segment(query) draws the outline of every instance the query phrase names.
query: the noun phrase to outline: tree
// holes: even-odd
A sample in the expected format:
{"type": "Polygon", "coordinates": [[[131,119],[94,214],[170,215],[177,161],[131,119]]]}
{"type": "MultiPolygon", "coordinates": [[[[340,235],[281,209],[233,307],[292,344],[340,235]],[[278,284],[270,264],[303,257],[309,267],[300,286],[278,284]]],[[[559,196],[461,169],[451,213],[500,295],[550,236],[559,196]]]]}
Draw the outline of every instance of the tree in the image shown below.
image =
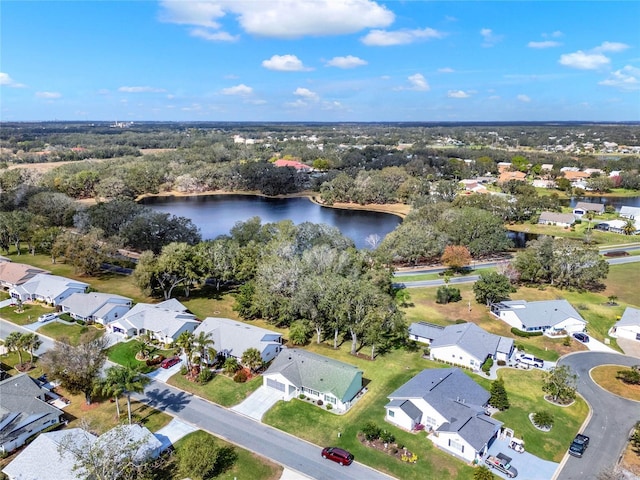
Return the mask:
{"type": "Polygon", "coordinates": [[[504,251],[511,246],[511,242],[506,233],[503,220],[491,212],[477,208],[466,207],[462,208],[451,208],[442,213],[441,217],[437,224],[439,230],[447,234],[452,244],[466,246],[472,256],[476,258],[504,251]]]}
{"type": "Polygon", "coordinates": [[[16,331],[9,333],[5,340],[5,348],[10,352],[17,352],[19,359],[19,365],[23,364],[22,356],[22,352],[24,348],[24,335],[19,332],[16,331]]]}
{"type": "MultiPolygon", "coordinates": [[[[117,392],[125,395],[127,400],[128,422],[132,424],[131,401],[131,393],[140,393],[144,391],[144,387],[151,381],[150,378],[144,375],[138,370],[130,366],[114,366],[107,369],[105,380],[107,390],[112,392],[111,394],[115,396],[117,401],[117,392]]],[[[118,412],[119,407],[117,406],[118,412]]]]}
{"type": "Polygon", "coordinates": [[[482,272],[479,279],[474,283],[473,288],[477,302],[485,304],[488,306],[493,303],[509,298],[509,294],[515,291],[507,277],[496,272],[482,272]]]}
{"type": "Polygon", "coordinates": [[[294,345],[303,345],[307,343],[312,332],[312,328],[306,320],[298,320],[291,323],[289,330],[289,341],[294,345]]]}
{"type": "Polygon", "coordinates": [[[454,287],[450,287],[446,285],[438,287],[436,294],[436,303],[441,304],[447,304],[450,302],[456,302],[462,300],[460,289],[454,287]]]}
{"type": "Polygon", "coordinates": [[[207,364],[211,363],[211,361],[215,359],[217,355],[217,351],[213,347],[215,343],[212,337],[212,333],[210,332],[201,331],[198,335],[194,337],[193,342],[198,351],[199,361],[201,365],[207,360],[207,364]]]}
{"type": "Polygon", "coordinates": [[[251,347],[244,351],[241,358],[242,364],[247,367],[252,371],[256,371],[263,363],[263,361],[260,352],[257,348],[251,347]]]}
{"type": "Polygon", "coordinates": [[[495,408],[501,411],[508,409],[510,405],[505,387],[504,386],[504,381],[500,377],[500,379],[493,381],[491,385],[489,404],[495,408]]]}
{"type": "Polygon", "coordinates": [[[191,362],[194,348],[195,344],[195,337],[193,333],[189,331],[183,331],[176,340],[176,344],[181,350],[184,356],[185,356],[187,369],[190,373],[191,369],[191,362]]]}
{"type": "Polygon", "coordinates": [[[104,379],[103,377],[96,385],[96,394],[113,397],[116,408],[117,419],[120,420],[120,412],[119,399],[123,392],[123,388],[120,381],[119,372],[115,367],[107,369],[104,379]]]}
{"type": "Polygon", "coordinates": [[[636,231],[636,227],[635,222],[633,219],[627,219],[624,224],[622,230],[625,235],[634,235],[636,231]]]}
{"type": "Polygon", "coordinates": [[[549,371],[543,373],[543,391],[549,394],[553,402],[557,403],[566,404],[574,400],[576,396],[577,380],[578,376],[567,366],[556,366],[549,371]]]}
{"type": "Polygon", "coordinates": [[[177,465],[180,478],[190,478],[193,480],[206,480],[215,478],[231,467],[237,461],[237,454],[234,448],[226,446],[218,447],[214,438],[207,434],[191,434],[184,439],[182,447],[177,454],[177,465]]]}
{"type": "Polygon", "coordinates": [[[454,271],[460,271],[471,263],[471,256],[467,247],[460,245],[448,245],[445,249],[442,255],[441,260],[442,263],[454,271]]]}
{"type": "Polygon", "coordinates": [[[34,356],[34,352],[42,345],[42,341],[38,335],[34,333],[26,333],[28,334],[23,334],[22,339],[22,344],[24,349],[29,353],[30,357],[30,363],[33,364],[34,356]]]}
{"type": "Polygon", "coordinates": [[[236,358],[232,356],[228,356],[230,357],[227,357],[223,365],[223,370],[228,374],[232,374],[236,372],[241,369],[241,366],[236,358]]]}
{"type": "Polygon", "coordinates": [[[40,362],[43,369],[52,379],[59,381],[62,387],[73,394],[84,393],[86,402],[89,404],[102,368],[106,360],[106,350],[108,346],[108,341],[106,337],[99,337],[95,339],[82,338],[77,346],[72,345],[66,341],[60,341],[56,343],[53,349],[45,353],[41,358],[40,362]]]}
{"type": "Polygon", "coordinates": [[[473,479],[476,480],[493,480],[496,478],[495,477],[489,468],[485,465],[481,465],[474,470],[474,474],[473,479]]]}

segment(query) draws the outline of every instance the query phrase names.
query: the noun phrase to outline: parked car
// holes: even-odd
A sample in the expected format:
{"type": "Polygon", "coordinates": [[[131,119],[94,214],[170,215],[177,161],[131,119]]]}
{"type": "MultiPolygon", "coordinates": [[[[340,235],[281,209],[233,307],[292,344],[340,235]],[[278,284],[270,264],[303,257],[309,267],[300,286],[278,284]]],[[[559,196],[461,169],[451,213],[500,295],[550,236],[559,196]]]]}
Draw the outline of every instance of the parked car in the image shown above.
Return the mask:
{"type": "Polygon", "coordinates": [[[581,434],[577,434],[569,448],[569,454],[576,457],[581,458],[589,444],[589,437],[581,434]]]}
{"type": "Polygon", "coordinates": [[[541,359],[529,354],[522,354],[517,357],[515,362],[536,367],[537,368],[543,368],[544,364],[544,360],[541,359]]]}
{"type": "Polygon", "coordinates": [[[45,323],[43,322],[47,322],[55,319],[59,316],[55,313],[47,313],[38,317],[38,322],[45,323]]]}
{"type": "Polygon", "coordinates": [[[587,334],[578,332],[573,334],[573,337],[583,343],[588,343],[589,341],[589,337],[587,334]]]}
{"type": "Polygon", "coordinates": [[[343,449],[336,447],[325,447],[322,451],[322,456],[324,459],[328,459],[340,464],[341,465],[349,465],[354,461],[354,456],[349,452],[343,449]]]}
{"type": "Polygon", "coordinates": [[[178,357],[173,357],[165,359],[160,364],[162,368],[167,369],[181,362],[181,359],[178,357]]]}
{"type": "Polygon", "coordinates": [[[513,478],[517,477],[518,473],[517,469],[511,465],[512,458],[502,453],[498,453],[498,455],[494,456],[490,455],[485,459],[485,463],[492,468],[496,469],[507,475],[508,478],[513,478]]]}

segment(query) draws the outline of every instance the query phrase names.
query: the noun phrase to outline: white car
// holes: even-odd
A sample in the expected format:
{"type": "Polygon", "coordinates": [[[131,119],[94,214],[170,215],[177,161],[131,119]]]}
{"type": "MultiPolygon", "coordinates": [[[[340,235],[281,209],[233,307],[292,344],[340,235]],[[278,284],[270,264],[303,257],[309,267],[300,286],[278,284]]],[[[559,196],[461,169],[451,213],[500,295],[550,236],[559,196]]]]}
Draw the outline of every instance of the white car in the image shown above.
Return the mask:
{"type": "Polygon", "coordinates": [[[540,368],[544,368],[544,360],[541,359],[529,354],[522,354],[516,357],[516,362],[535,367],[540,368]]]}
{"type": "Polygon", "coordinates": [[[38,318],[38,322],[40,322],[42,323],[50,321],[55,319],[59,316],[55,313],[47,313],[42,315],[38,318]]]}

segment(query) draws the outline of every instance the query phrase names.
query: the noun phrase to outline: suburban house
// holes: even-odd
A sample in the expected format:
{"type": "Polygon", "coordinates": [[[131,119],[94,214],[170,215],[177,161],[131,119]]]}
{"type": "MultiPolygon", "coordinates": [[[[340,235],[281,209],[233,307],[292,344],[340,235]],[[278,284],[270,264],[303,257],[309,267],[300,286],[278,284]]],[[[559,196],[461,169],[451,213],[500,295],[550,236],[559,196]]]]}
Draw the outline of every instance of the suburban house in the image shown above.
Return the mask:
{"type": "Polygon", "coordinates": [[[621,217],[635,220],[636,219],[640,220],[640,207],[622,206],[620,209],[619,214],[621,217]]]}
{"type": "Polygon", "coordinates": [[[605,211],[605,204],[586,202],[577,202],[573,210],[573,215],[579,218],[588,213],[588,212],[592,212],[597,215],[602,215],[605,211]]]}
{"type": "Polygon", "coordinates": [[[526,181],[526,175],[524,172],[516,171],[505,171],[501,172],[498,178],[498,183],[505,183],[512,180],[519,181],[526,181]]]}
{"type": "MultiPolygon", "coordinates": [[[[621,234],[625,234],[625,229],[628,222],[624,220],[617,219],[597,223],[595,228],[602,231],[608,231],[614,233],[621,234]]],[[[640,234],[640,216],[638,219],[634,221],[634,225],[635,229],[631,234],[635,235],[640,234]]]]}
{"type": "Polygon", "coordinates": [[[274,166],[279,167],[290,167],[294,169],[299,172],[310,172],[314,170],[311,166],[305,164],[299,161],[282,159],[279,159],[274,162],[274,166]]]}
{"type": "Polygon", "coordinates": [[[622,338],[640,341],[640,309],[631,307],[627,307],[622,316],[614,325],[611,329],[609,335],[615,338],[622,338]]]}
{"type": "Polygon", "coordinates": [[[558,334],[565,332],[569,334],[584,331],[587,323],[566,299],[552,300],[529,302],[525,300],[503,301],[491,305],[491,313],[511,326],[523,331],[530,332],[540,331],[549,335],[558,334]]]}
{"type": "Polygon", "coordinates": [[[24,302],[29,301],[40,301],[55,306],[59,306],[60,302],[75,293],[84,293],[90,285],[88,283],[82,282],[64,277],[41,273],[34,276],[21,285],[10,288],[9,292],[11,296],[24,302]]]}
{"type": "Polygon", "coordinates": [[[282,349],[282,334],[266,329],[238,321],[225,318],[207,317],[198,325],[193,334],[197,336],[202,332],[211,334],[211,338],[214,342],[213,348],[220,354],[226,357],[232,356],[240,360],[244,352],[250,348],[255,348],[260,352],[263,362],[268,362],[274,359],[282,349]]]}
{"type": "Polygon", "coordinates": [[[8,290],[12,288],[23,284],[38,274],[46,274],[50,272],[39,268],[24,264],[11,262],[12,261],[0,261],[0,287],[8,290]]]}
{"type": "Polygon", "coordinates": [[[567,227],[571,226],[575,221],[574,215],[570,213],[564,213],[550,212],[546,211],[541,213],[539,217],[538,224],[554,225],[558,226],[567,227]]]}
{"type": "Polygon", "coordinates": [[[385,406],[386,412],[385,420],[409,431],[423,426],[428,430],[430,439],[438,447],[470,463],[483,457],[499,433],[503,424],[487,415],[486,410],[490,394],[457,367],[445,369],[425,369],[388,396],[390,402],[385,406]]]}
{"type": "Polygon", "coordinates": [[[466,323],[450,325],[445,327],[424,322],[411,323],[409,330],[410,338],[430,345],[430,354],[432,359],[477,370],[478,371],[487,358],[507,361],[514,352],[514,340],[487,332],[473,323],[466,323]]]}
{"type": "Polygon", "coordinates": [[[42,433],[11,462],[2,470],[10,480],[48,480],[52,478],[59,480],[76,480],[89,477],[83,467],[77,468],[77,460],[74,451],[80,451],[90,448],[94,443],[107,445],[115,440],[118,444],[124,441],[139,442],[140,447],[134,455],[134,459],[140,462],[150,457],[155,458],[159,455],[162,444],[146,427],[135,424],[131,425],[121,425],[104,433],[99,437],[80,428],[72,428],[42,433]]]}
{"type": "Polygon", "coordinates": [[[133,337],[147,333],[160,342],[167,344],[173,343],[183,331],[193,332],[199,324],[195,316],[187,311],[187,308],[175,299],[170,299],[164,302],[157,304],[138,303],[120,318],[107,324],[107,331],[127,337],[133,337]]]}
{"type": "Polygon", "coordinates": [[[118,295],[104,293],[93,292],[89,293],[74,293],[60,303],[63,313],[68,313],[72,318],[89,323],[99,323],[104,325],[121,317],[129,311],[132,305],[132,300],[128,298],[118,295]]]}
{"type": "Polygon", "coordinates": [[[25,444],[27,440],[43,430],[56,425],[60,423],[63,411],[49,404],[45,395],[47,391],[39,386],[34,379],[24,373],[6,379],[0,382],[0,453],[9,453],[25,444]]]}
{"type": "Polygon", "coordinates": [[[356,367],[333,359],[303,350],[285,348],[276,358],[271,365],[263,375],[263,382],[266,387],[282,392],[283,400],[289,400],[302,394],[316,401],[321,400],[326,404],[331,404],[336,411],[343,412],[349,409],[355,402],[357,397],[363,390],[362,376],[363,372],[356,367]]]}

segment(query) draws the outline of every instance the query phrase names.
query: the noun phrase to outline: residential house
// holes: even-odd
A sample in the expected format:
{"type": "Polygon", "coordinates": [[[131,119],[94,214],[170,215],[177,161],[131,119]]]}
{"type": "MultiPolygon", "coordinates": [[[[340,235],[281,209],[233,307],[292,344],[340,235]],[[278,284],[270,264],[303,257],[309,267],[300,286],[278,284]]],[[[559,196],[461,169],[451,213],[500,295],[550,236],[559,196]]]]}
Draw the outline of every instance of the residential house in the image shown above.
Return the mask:
{"type": "Polygon", "coordinates": [[[363,372],[356,367],[346,363],[300,349],[289,349],[285,348],[275,359],[263,375],[264,386],[281,392],[284,400],[290,400],[302,394],[316,401],[321,400],[326,404],[330,404],[339,412],[343,412],[349,409],[355,402],[357,396],[363,392],[362,376],[363,372]]]}
{"type": "Polygon", "coordinates": [[[523,182],[526,181],[526,175],[524,172],[516,171],[505,171],[499,174],[498,183],[505,183],[512,180],[521,181],[523,182]]]}
{"type": "Polygon", "coordinates": [[[499,174],[500,173],[506,172],[510,170],[512,166],[512,163],[510,162],[498,162],[497,165],[499,174]]]}
{"type": "Polygon", "coordinates": [[[314,170],[312,167],[303,163],[298,161],[282,159],[279,159],[274,162],[274,166],[279,167],[290,167],[294,169],[299,172],[310,172],[314,170]]]}
{"type": "Polygon", "coordinates": [[[541,213],[539,217],[538,224],[552,225],[565,227],[569,227],[575,222],[575,218],[573,214],[568,213],[564,213],[550,212],[546,211],[541,213]]]}
{"type": "MultiPolygon", "coordinates": [[[[611,220],[598,223],[595,228],[602,231],[608,231],[614,233],[622,234],[626,234],[625,229],[628,221],[618,219],[616,220],[611,220]]],[[[634,221],[635,230],[630,234],[635,235],[640,234],[640,216],[638,219],[634,221]]]]}
{"type": "Polygon", "coordinates": [[[0,287],[7,290],[23,284],[38,274],[45,274],[49,273],[48,271],[29,265],[7,261],[0,261],[0,287]]]}
{"type": "Polygon", "coordinates": [[[566,299],[529,302],[525,300],[503,301],[491,305],[491,313],[511,326],[520,330],[528,332],[540,331],[549,335],[556,335],[565,332],[569,334],[584,331],[587,323],[566,299]]]}
{"type": "Polygon", "coordinates": [[[536,179],[532,181],[532,186],[538,188],[545,188],[549,189],[554,188],[556,187],[556,183],[554,180],[544,179],[536,179]]]}
{"type": "Polygon", "coordinates": [[[188,312],[187,308],[175,299],[170,299],[164,302],[157,304],[138,303],[122,317],[107,324],[107,331],[127,337],[132,337],[148,333],[153,338],[160,342],[171,345],[183,331],[193,332],[199,324],[195,316],[188,312]]]}
{"type": "Polygon", "coordinates": [[[615,323],[610,332],[610,336],[617,338],[622,338],[640,341],[640,309],[631,307],[627,307],[624,312],[621,318],[615,323]]]}
{"type": "Polygon", "coordinates": [[[636,219],[640,220],[640,207],[622,206],[620,209],[619,214],[621,217],[629,219],[636,219]]]}
{"type": "Polygon", "coordinates": [[[244,352],[250,348],[255,348],[260,352],[262,360],[266,363],[274,359],[282,349],[282,334],[246,323],[225,318],[207,317],[198,325],[193,334],[197,336],[202,332],[210,334],[214,343],[213,348],[220,354],[226,357],[232,356],[240,360],[244,352]]]}
{"type": "Polygon", "coordinates": [[[542,164],[541,167],[541,171],[552,171],[553,169],[553,164],[542,164]]]}
{"type": "Polygon", "coordinates": [[[490,394],[458,368],[425,369],[387,397],[391,400],[385,407],[387,421],[407,430],[412,430],[423,424],[430,433],[429,437],[436,446],[468,462],[472,462],[484,456],[501,429],[502,423],[487,415],[486,410],[490,394]]]}
{"type": "Polygon", "coordinates": [[[42,431],[60,423],[63,412],[59,409],[47,403],[46,390],[39,386],[36,381],[24,373],[6,379],[0,382],[0,453],[9,453],[25,444],[27,440],[42,431]]]}
{"type": "Polygon", "coordinates": [[[161,441],[157,438],[144,426],[134,425],[120,425],[106,432],[99,437],[80,428],[72,428],[42,433],[13,460],[3,470],[10,480],[48,480],[54,478],[58,480],[76,480],[89,477],[83,467],[78,467],[76,452],[93,448],[97,450],[102,445],[106,445],[104,462],[110,457],[108,452],[112,452],[114,456],[118,454],[115,446],[125,442],[135,442],[140,445],[133,457],[134,462],[143,462],[150,458],[157,458],[162,447],[161,441]]]}
{"type": "Polygon", "coordinates": [[[121,317],[131,309],[132,303],[131,299],[119,295],[103,293],[92,292],[90,293],[74,293],[60,303],[63,313],[68,313],[72,318],[89,323],[98,323],[105,325],[121,317]]]}
{"type": "Polygon", "coordinates": [[[591,212],[597,215],[602,215],[605,211],[605,204],[586,202],[577,202],[573,210],[574,216],[580,218],[587,213],[591,212]]]}
{"type": "Polygon", "coordinates": [[[479,370],[482,365],[488,358],[507,361],[514,352],[514,343],[513,339],[489,333],[473,323],[465,323],[450,325],[445,327],[424,322],[411,323],[409,330],[410,339],[430,344],[430,355],[435,360],[446,362],[475,370],[479,370]]]}
{"type": "Polygon", "coordinates": [[[40,301],[54,306],[58,306],[62,300],[66,299],[74,293],[84,293],[89,286],[88,283],[82,282],[64,277],[41,273],[35,275],[24,283],[20,285],[10,288],[9,292],[11,296],[24,302],[29,301],[40,301]]]}

